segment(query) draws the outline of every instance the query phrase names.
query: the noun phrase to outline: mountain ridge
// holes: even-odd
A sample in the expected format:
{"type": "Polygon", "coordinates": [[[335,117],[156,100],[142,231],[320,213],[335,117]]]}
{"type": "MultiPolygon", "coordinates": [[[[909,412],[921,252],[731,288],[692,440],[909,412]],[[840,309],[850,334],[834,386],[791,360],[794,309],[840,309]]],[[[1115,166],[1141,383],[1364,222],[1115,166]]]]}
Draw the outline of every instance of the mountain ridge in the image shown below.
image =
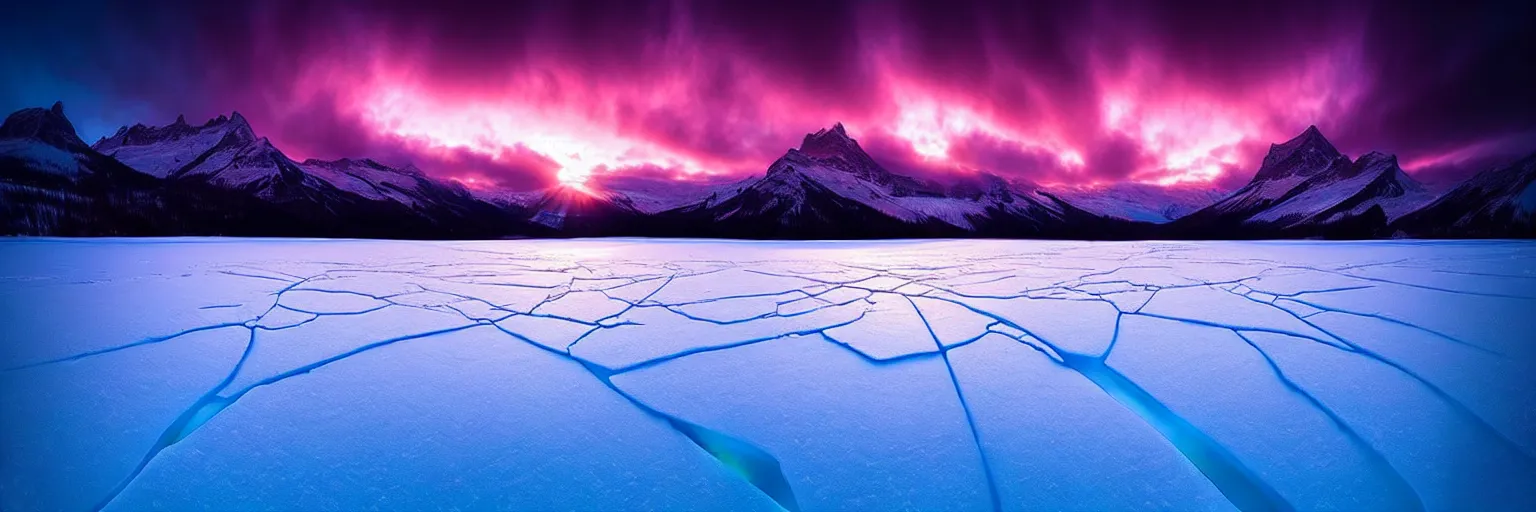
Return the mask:
{"type": "Polygon", "coordinates": [[[1249,235],[1285,238],[1319,236],[1363,237],[1379,236],[1389,222],[1430,201],[1432,197],[1423,187],[1401,170],[1395,156],[1373,151],[1353,160],[1338,151],[1316,126],[1309,126],[1302,133],[1283,143],[1272,145],[1252,179],[1234,192],[1210,205],[1169,223],[1171,232],[1177,235],[1209,236],[1212,232],[1234,237],[1249,235]],[[1367,215],[1380,215],[1381,219],[1367,219],[1367,215]]]}
{"type": "Polygon", "coordinates": [[[1315,125],[1271,148],[1248,184],[1218,199],[1207,190],[1176,198],[1165,189],[1150,191],[1124,184],[1098,189],[1048,189],[982,172],[945,184],[889,171],[863,149],[840,122],[808,134],[758,176],[731,182],[700,184],[679,192],[640,180],[608,179],[600,189],[579,186],[487,197],[454,182],[436,179],[412,165],[393,167],[368,158],[294,161],[256,132],[238,111],[191,126],[182,115],[166,126],[131,125],[86,146],[58,102],[50,108],[21,109],[0,124],[0,174],[8,232],[22,234],[250,234],[260,236],[346,236],[428,238],[488,238],[527,236],[686,236],[801,239],[820,238],[961,237],[1111,239],[1146,238],[1257,238],[1427,236],[1529,236],[1536,186],[1530,185],[1536,156],[1480,174],[1436,199],[1401,169],[1395,156],[1372,151],[1352,160],[1338,151],[1315,125]],[[1195,209],[1200,197],[1212,198],[1211,204],[1195,209]],[[115,211],[102,203],[122,204],[127,211],[115,211]],[[209,220],[190,221],[191,211],[209,220]],[[304,227],[284,226],[304,218],[304,227]]]}

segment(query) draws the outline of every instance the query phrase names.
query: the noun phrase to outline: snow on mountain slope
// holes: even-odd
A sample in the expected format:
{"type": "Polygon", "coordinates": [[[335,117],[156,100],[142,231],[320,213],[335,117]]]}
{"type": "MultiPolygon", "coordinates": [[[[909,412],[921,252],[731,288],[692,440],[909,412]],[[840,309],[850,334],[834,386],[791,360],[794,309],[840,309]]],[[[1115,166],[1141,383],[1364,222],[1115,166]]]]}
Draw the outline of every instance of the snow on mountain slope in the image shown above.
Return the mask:
{"type": "Polygon", "coordinates": [[[0,159],[11,159],[18,160],[31,169],[63,176],[73,176],[85,171],[80,156],[36,140],[17,138],[15,139],[0,139],[0,159]]]}
{"type": "Polygon", "coordinates": [[[633,221],[644,214],[633,206],[629,197],[619,192],[594,189],[590,187],[560,184],[548,188],[525,191],[491,190],[478,190],[473,192],[476,198],[509,211],[516,212],[528,221],[570,235],[595,236],[627,235],[632,237],[638,233],[626,230],[633,229],[633,221]]]}
{"type": "Polygon", "coordinates": [[[1220,190],[1181,186],[1162,186],[1127,182],[1098,187],[1064,187],[1049,189],[1049,193],[1074,206],[1095,214],[1128,220],[1156,223],[1168,222],[1210,205],[1226,196],[1226,192],[1220,190]]]}
{"type": "MultiPolygon", "coordinates": [[[[154,127],[141,124],[120,128],[116,134],[98,141],[93,148],[141,172],[161,178],[171,177],[194,165],[208,166],[210,163],[198,162],[199,157],[220,146],[232,149],[254,142],[258,139],[244,118],[236,111],[230,118],[221,115],[199,126],[189,126],[182,115],[173,124],[162,127],[154,127]]],[[[214,169],[228,162],[226,158],[211,163],[214,169]]]]}
{"type": "Polygon", "coordinates": [[[1481,172],[1424,207],[1406,215],[1394,224],[1394,228],[1415,236],[1456,237],[1474,236],[1513,237],[1536,237],[1536,153],[1508,165],[1481,172]]]}
{"type": "Polygon", "coordinates": [[[1224,199],[1196,213],[1202,215],[1210,215],[1245,222],[1269,208],[1285,200],[1315,176],[1342,176],[1347,174],[1351,161],[1336,149],[1320,132],[1315,126],[1310,126],[1301,134],[1285,143],[1272,145],[1260,168],[1248,184],[1224,199]]]}
{"type": "Polygon", "coordinates": [[[1361,215],[1374,206],[1381,206],[1389,222],[1409,213],[1433,200],[1436,196],[1409,176],[1399,167],[1395,156],[1374,152],[1362,156],[1355,164],[1359,169],[1360,176],[1374,176],[1371,180],[1354,195],[1313,216],[1312,222],[1330,223],[1352,216],[1361,215]]]}
{"type": "Polygon", "coordinates": [[[144,173],[161,178],[202,180],[225,188],[248,189],[267,199],[282,200],[284,195],[272,187],[279,181],[285,182],[290,192],[308,188],[320,193],[338,192],[366,200],[397,203],[414,209],[440,199],[451,198],[471,199],[460,187],[435,181],[413,166],[394,168],[370,159],[345,159],[330,161],[311,159],[300,164],[287,157],[266,138],[257,136],[243,117],[237,112],[228,117],[220,116],[198,126],[188,125],[183,117],[164,127],[137,125],[121,128],[117,133],[98,142],[94,148],[144,173]]]}
{"type": "Polygon", "coordinates": [[[1329,223],[1348,216],[1361,214],[1373,206],[1381,206],[1390,221],[1432,200],[1431,194],[1401,170],[1395,157],[1372,151],[1352,164],[1349,174],[1340,176],[1317,176],[1279,203],[1251,217],[1249,222],[1263,222],[1293,225],[1302,222],[1329,223]]]}
{"type": "MultiPolygon", "coordinates": [[[[771,167],[767,174],[773,178],[762,180],[753,187],[784,201],[798,202],[804,200],[804,194],[810,189],[804,182],[809,181],[844,198],[852,199],[891,217],[908,222],[921,222],[930,218],[937,218],[957,227],[970,228],[970,223],[965,219],[965,214],[980,215],[986,206],[977,202],[966,203],[939,197],[896,197],[895,190],[869,179],[879,175],[869,172],[849,172],[848,168],[836,165],[848,161],[820,159],[798,150],[791,150],[771,167]]],[[[751,212],[734,212],[738,214],[751,212]]]]}
{"type": "Polygon", "coordinates": [[[238,112],[229,117],[220,116],[196,127],[188,125],[182,116],[173,124],[162,127],[149,127],[141,124],[122,128],[115,134],[98,142],[94,148],[125,163],[136,170],[155,177],[171,179],[196,180],[224,188],[244,190],[268,200],[286,200],[290,194],[310,195],[302,191],[308,189],[326,189],[317,192],[330,192],[331,187],[324,181],[308,173],[274,146],[269,139],[257,136],[243,117],[238,112]]]}
{"type": "Polygon", "coordinates": [[[954,234],[972,232],[999,221],[1014,225],[1040,226],[1060,222],[1063,212],[1061,204],[1035,190],[1021,190],[992,175],[981,175],[965,186],[948,186],[890,172],[878,164],[851,138],[841,124],[807,135],[799,148],[791,149],[771,165],[765,176],[729,197],[680,209],[713,222],[746,222],[788,230],[815,229],[825,232],[861,233],[878,228],[900,233],[921,226],[954,234]]]}
{"type": "Polygon", "coordinates": [[[370,159],[345,159],[330,161],[311,159],[300,164],[303,169],[343,191],[376,201],[391,201],[414,207],[419,207],[445,194],[469,197],[467,192],[450,183],[439,182],[428,177],[419,169],[412,165],[399,168],[391,167],[370,159]]]}
{"type": "Polygon", "coordinates": [[[67,177],[76,177],[89,172],[89,148],[79,139],[71,122],[64,116],[62,102],[57,102],[50,109],[36,108],[22,109],[8,116],[0,127],[0,160],[9,160],[32,171],[67,177]]]}
{"type": "Polygon", "coordinates": [[[1192,221],[1221,223],[1230,225],[1253,224],[1285,229],[1332,224],[1349,218],[1363,215],[1378,206],[1389,220],[1402,216],[1430,200],[1431,196],[1424,188],[1401,170],[1395,157],[1377,152],[1367,153],[1354,162],[1340,152],[1313,126],[1286,143],[1272,145],[1259,170],[1248,184],[1222,200],[1189,216],[1192,221]]]}
{"type": "Polygon", "coordinates": [[[295,162],[282,153],[264,137],[250,143],[241,145],[219,144],[173,175],[176,179],[198,179],[225,188],[247,190],[266,200],[285,200],[293,192],[301,190],[331,189],[324,181],[306,172],[295,162]]]}
{"type": "Polygon", "coordinates": [[[587,184],[589,188],[619,195],[625,198],[634,209],[643,213],[650,214],[701,203],[712,204],[722,198],[732,196],[761,178],[756,176],[722,182],[675,180],[660,179],[636,176],[612,175],[598,175],[587,184]]]}

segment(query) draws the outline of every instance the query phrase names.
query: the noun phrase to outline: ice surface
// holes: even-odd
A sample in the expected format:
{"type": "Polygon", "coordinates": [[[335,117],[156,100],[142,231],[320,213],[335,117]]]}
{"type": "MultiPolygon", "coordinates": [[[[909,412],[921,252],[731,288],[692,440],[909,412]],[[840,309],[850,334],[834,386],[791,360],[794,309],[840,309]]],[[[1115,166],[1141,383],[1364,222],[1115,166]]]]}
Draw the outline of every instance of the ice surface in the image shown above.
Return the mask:
{"type": "Polygon", "coordinates": [[[687,509],[1459,510],[1536,509],[1536,337],[1536,244],[1528,242],[1167,242],[1109,243],[1002,241],[747,242],[633,239],[451,242],[200,239],[0,240],[0,510],[274,509],[687,509]]]}
{"type": "Polygon", "coordinates": [[[166,428],[192,403],[227,376],[247,345],[249,330],[238,326],[190,334],[178,339],[83,359],[71,363],[41,366],[0,373],[0,454],[0,483],[6,510],[91,510],[143,462],[166,428]]]}
{"type": "Polygon", "coordinates": [[[835,342],[845,345],[872,359],[884,360],[917,354],[937,351],[939,346],[909,299],[897,294],[880,292],[870,296],[871,305],[867,313],[855,322],[825,330],[824,335],[835,342]]]}
{"type": "MultiPolygon", "coordinates": [[[[1383,455],[1415,489],[1427,510],[1527,510],[1536,498],[1536,488],[1529,483],[1536,480],[1536,466],[1529,451],[1522,452],[1481,424],[1481,420],[1390,365],[1280,335],[1259,335],[1252,338],[1298,386],[1308,390],[1320,403],[1335,410],[1340,418],[1383,455]]],[[[1532,433],[1528,430],[1523,434],[1528,440],[1532,433]]]]}
{"type": "Polygon", "coordinates": [[[925,510],[972,510],[988,506],[988,485],[964,415],[942,361],[933,357],[888,364],[874,364],[817,336],[801,336],[690,357],[613,377],[615,384],[663,410],[736,434],[776,455],[802,508],[809,510],[866,510],[892,506],[925,510]]]}
{"type": "Polygon", "coordinates": [[[975,340],[985,334],[996,321],[953,302],[924,297],[911,297],[912,301],[940,344],[947,347],[975,340]]]}
{"type": "Polygon", "coordinates": [[[649,417],[595,379],[578,364],[556,358],[488,327],[443,335],[428,342],[365,353],[316,371],[252,391],[186,440],[167,449],[109,509],[116,510],[219,508],[227,504],[270,504],[278,508],[308,510],[416,509],[773,510],[773,503],[657,418],[649,417]]]}
{"type": "Polygon", "coordinates": [[[995,334],[949,352],[949,358],[976,422],[978,434],[989,455],[1004,509],[1082,510],[1179,509],[1231,510],[1219,491],[1150,426],[1102,392],[1087,379],[1014,340],[995,334]]]}
{"type": "Polygon", "coordinates": [[[1118,341],[1106,362],[1234,454],[1239,462],[1272,487],[1283,501],[1298,510],[1405,510],[1419,506],[1413,493],[1371,448],[1357,445],[1334,424],[1327,415],[1271,374],[1263,356],[1243,341],[1238,332],[1183,322],[1134,316],[1124,320],[1118,341]],[[1333,478],[1316,479],[1319,471],[1327,471],[1333,478]]]}

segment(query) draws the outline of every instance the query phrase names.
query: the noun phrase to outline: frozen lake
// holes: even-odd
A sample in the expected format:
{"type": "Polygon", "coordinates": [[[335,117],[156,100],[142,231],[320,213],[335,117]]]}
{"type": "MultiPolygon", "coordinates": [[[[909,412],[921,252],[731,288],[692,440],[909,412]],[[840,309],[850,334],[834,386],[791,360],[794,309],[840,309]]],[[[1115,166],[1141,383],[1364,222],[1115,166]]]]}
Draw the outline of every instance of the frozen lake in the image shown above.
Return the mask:
{"type": "Polygon", "coordinates": [[[1536,496],[1536,242],[1198,242],[1097,243],[1020,241],[755,242],[624,240],[455,242],[168,239],[160,240],[7,240],[0,250],[0,510],[284,509],[757,510],[1167,510],[1532,510],[1536,496]]]}

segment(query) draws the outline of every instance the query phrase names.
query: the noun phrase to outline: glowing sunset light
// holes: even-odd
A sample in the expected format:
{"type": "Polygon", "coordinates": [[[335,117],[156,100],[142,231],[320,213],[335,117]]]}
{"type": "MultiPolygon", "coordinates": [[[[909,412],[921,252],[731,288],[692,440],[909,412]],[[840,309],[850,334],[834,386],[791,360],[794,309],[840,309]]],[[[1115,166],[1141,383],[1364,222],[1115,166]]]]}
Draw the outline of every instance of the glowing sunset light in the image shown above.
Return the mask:
{"type": "Polygon", "coordinates": [[[105,116],[77,121],[83,137],[90,141],[137,122],[206,119],[238,109],[259,134],[298,158],[371,157],[487,188],[528,189],[589,182],[594,176],[733,177],[762,172],[807,134],[841,121],[872,157],[892,170],[934,177],[981,171],[1043,184],[1139,183],[1232,186],[1252,175],[1268,147],[1317,124],[1340,150],[1352,156],[1375,150],[1397,154],[1410,174],[1422,168],[1460,178],[1498,157],[1536,149],[1529,119],[1536,115],[1536,99],[1519,89],[1523,46],[1498,43],[1520,33],[1482,13],[1370,0],[1346,5],[1324,2],[1260,11],[1233,5],[1128,4],[1103,1],[1028,3],[819,2],[803,5],[738,2],[520,2],[470,7],[278,2],[208,4],[187,10],[108,8],[90,37],[72,40],[68,52],[36,62],[37,78],[16,87],[15,108],[62,100],[105,116]],[[187,33],[134,31],[139,26],[184,26],[187,33]],[[126,66],[102,66],[73,57],[88,54],[126,66]],[[54,86],[95,83],[96,89],[54,86]]]}
{"type": "Polygon", "coordinates": [[[399,90],[387,90],[364,102],[367,110],[364,119],[381,132],[412,141],[434,149],[465,149],[499,161],[511,150],[526,148],[557,163],[556,179],[562,184],[577,185],[584,184],[598,167],[617,168],[655,162],[635,156],[647,154],[643,141],[628,140],[603,131],[589,123],[512,103],[469,102],[459,103],[438,101],[420,92],[407,93],[399,90]]]}

